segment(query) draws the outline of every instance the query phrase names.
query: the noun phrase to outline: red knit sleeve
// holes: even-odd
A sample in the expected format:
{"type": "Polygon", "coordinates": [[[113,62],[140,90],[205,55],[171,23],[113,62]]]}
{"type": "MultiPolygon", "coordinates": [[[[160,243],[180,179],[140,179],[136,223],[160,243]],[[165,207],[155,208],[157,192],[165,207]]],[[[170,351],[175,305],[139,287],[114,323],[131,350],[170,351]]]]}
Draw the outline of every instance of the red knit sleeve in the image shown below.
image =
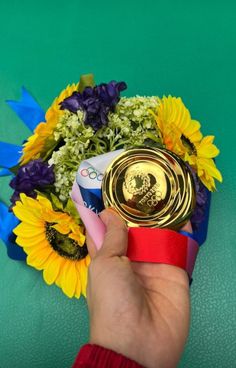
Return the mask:
{"type": "Polygon", "coordinates": [[[72,368],[145,368],[137,363],[122,355],[110,350],[96,345],[86,344],[81,349],[78,354],[74,364],[72,368]]]}

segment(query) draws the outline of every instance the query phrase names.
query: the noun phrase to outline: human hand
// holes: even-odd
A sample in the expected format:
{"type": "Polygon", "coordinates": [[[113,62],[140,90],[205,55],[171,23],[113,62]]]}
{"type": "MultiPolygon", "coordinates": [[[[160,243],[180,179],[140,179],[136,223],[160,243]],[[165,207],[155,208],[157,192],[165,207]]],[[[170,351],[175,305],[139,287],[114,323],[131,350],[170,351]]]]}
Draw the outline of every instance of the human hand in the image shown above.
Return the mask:
{"type": "MultiPolygon", "coordinates": [[[[148,368],[171,368],[177,366],[187,338],[189,327],[190,304],[189,297],[189,280],[186,272],[178,267],[162,264],[132,262],[125,256],[127,248],[127,227],[115,211],[108,209],[102,212],[100,216],[107,229],[102,247],[98,252],[88,233],[87,244],[92,260],[89,269],[89,275],[87,291],[88,304],[90,316],[90,343],[99,345],[121,354],[148,368]]],[[[189,222],[183,230],[191,232],[191,226],[189,222]]]]}

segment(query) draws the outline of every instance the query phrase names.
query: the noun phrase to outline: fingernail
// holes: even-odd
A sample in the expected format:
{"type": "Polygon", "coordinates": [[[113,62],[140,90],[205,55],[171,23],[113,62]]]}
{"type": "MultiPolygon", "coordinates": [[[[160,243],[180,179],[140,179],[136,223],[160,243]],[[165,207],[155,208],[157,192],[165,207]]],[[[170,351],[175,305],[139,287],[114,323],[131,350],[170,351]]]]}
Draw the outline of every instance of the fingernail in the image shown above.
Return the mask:
{"type": "Polygon", "coordinates": [[[120,217],[119,213],[118,212],[115,208],[111,207],[108,207],[107,210],[112,212],[118,216],[120,217]]]}
{"type": "Polygon", "coordinates": [[[116,215],[120,217],[118,211],[112,207],[109,207],[98,213],[99,217],[100,215],[106,213],[107,211],[111,212],[116,215]]]}
{"type": "Polygon", "coordinates": [[[106,224],[104,225],[108,225],[111,220],[112,222],[112,217],[114,217],[114,216],[119,218],[120,219],[122,218],[119,215],[119,214],[114,208],[110,207],[106,209],[99,213],[99,216],[102,217],[102,221],[106,224]]]}

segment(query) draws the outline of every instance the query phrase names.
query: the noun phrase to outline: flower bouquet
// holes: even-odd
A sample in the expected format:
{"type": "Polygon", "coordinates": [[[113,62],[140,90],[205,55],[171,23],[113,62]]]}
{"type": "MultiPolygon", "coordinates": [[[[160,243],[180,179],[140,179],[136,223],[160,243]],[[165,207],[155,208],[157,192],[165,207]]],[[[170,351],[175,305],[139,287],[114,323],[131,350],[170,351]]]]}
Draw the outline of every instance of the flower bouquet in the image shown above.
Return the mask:
{"type": "MultiPolygon", "coordinates": [[[[21,146],[0,142],[0,156],[1,176],[11,175],[10,185],[13,190],[10,207],[0,202],[0,238],[6,243],[9,257],[19,260],[25,260],[28,265],[42,271],[45,282],[50,285],[54,283],[69,297],[79,298],[81,294],[86,297],[87,272],[90,261],[86,245],[85,227],[71,197],[71,190],[80,164],[85,160],[121,149],[125,150],[137,147],[163,148],[172,152],[187,164],[192,174],[196,193],[196,203],[191,218],[194,238],[202,245],[206,237],[210,197],[210,192],[215,190],[215,179],[222,181],[221,175],[215,164],[214,158],[220,153],[213,143],[214,136],[202,136],[200,123],[192,119],[189,111],[180,98],[170,96],[161,98],[154,96],[121,97],[120,95],[127,87],[125,83],[112,81],[106,84],[95,85],[92,75],[81,76],[79,83],[67,86],[54,101],[45,114],[43,110],[28,92],[24,88],[21,102],[9,101],[7,102],[33,133],[21,146]]],[[[100,174],[89,170],[85,172],[91,176],[100,174]]]]}

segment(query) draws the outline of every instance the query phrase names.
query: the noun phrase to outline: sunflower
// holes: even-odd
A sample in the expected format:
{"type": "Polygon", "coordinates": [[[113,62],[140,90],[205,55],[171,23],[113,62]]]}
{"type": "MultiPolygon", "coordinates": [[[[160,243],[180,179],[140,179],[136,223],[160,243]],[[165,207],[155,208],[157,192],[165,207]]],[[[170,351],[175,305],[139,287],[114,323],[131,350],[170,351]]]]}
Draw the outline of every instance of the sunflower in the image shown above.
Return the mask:
{"type": "Polygon", "coordinates": [[[207,188],[211,191],[217,190],[216,189],[214,178],[221,182],[222,182],[222,176],[220,172],[217,168],[213,159],[212,158],[216,157],[219,153],[218,148],[213,144],[214,136],[206,136],[199,142],[195,143],[195,150],[196,154],[190,154],[186,153],[185,159],[196,171],[200,179],[207,188]]]}
{"type": "Polygon", "coordinates": [[[21,192],[20,199],[13,208],[13,212],[22,222],[13,230],[17,236],[16,243],[22,247],[27,255],[27,264],[39,270],[43,270],[43,277],[46,283],[50,285],[54,283],[61,288],[68,297],[74,297],[79,298],[81,293],[86,297],[87,271],[90,260],[85,243],[85,236],[83,233],[83,228],[76,224],[73,218],[66,213],[54,211],[50,201],[46,198],[38,195],[36,199],[30,198],[21,192]]]}
{"type": "Polygon", "coordinates": [[[166,97],[164,96],[159,102],[156,113],[152,112],[156,120],[158,127],[164,146],[175,153],[190,164],[196,171],[200,179],[207,188],[211,191],[215,190],[215,185],[214,178],[222,182],[222,177],[213,160],[219,153],[218,148],[213,144],[214,136],[209,136],[203,137],[200,130],[201,126],[199,122],[192,119],[189,111],[180,98],[170,96],[166,97]]]}
{"type": "Polygon", "coordinates": [[[78,90],[78,84],[73,84],[67,86],[54,101],[53,103],[47,111],[45,118],[46,122],[42,122],[38,124],[34,131],[33,135],[29,137],[23,148],[23,153],[20,160],[22,166],[23,165],[30,161],[32,158],[36,159],[42,156],[45,152],[49,151],[55,142],[52,134],[58,122],[60,117],[64,112],[60,108],[60,103],[66,98],[72,95],[74,91],[78,90]]]}

